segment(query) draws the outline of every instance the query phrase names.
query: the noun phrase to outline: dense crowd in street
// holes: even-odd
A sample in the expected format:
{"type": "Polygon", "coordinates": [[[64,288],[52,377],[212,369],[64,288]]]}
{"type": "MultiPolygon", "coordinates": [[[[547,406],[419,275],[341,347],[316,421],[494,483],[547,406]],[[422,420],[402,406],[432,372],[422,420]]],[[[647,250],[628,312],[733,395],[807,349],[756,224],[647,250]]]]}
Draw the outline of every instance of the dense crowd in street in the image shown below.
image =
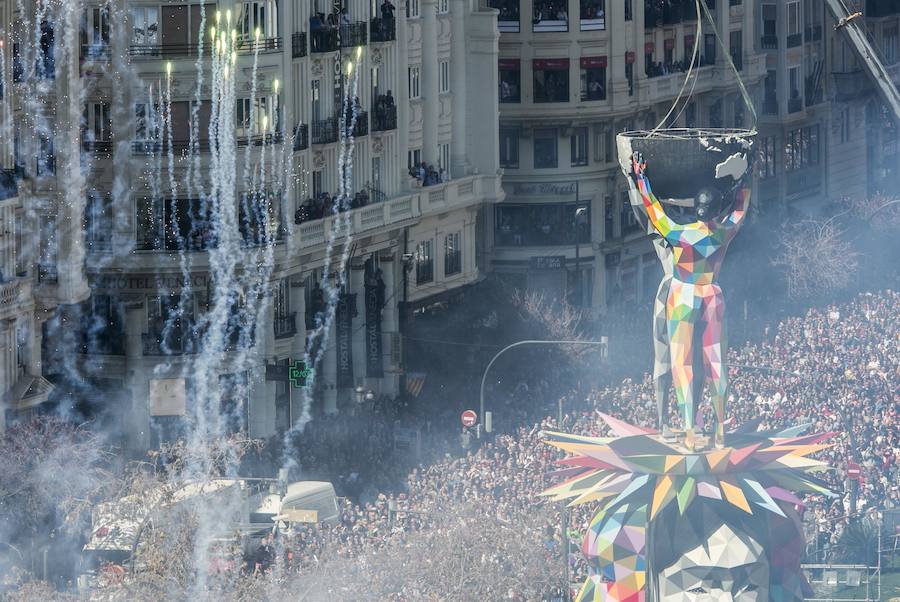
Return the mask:
{"type": "MultiPolygon", "coordinates": [[[[900,293],[887,291],[861,295],[851,302],[838,306],[809,310],[805,316],[787,319],[770,332],[767,327],[763,341],[733,349],[730,355],[732,386],[727,409],[735,425],[760,417],[763,431],[810,422],[813,432],[835,432],[834,447],[822,454],[835,468],[826,478],[839,494],[837,498],[812,497],[807,500],[809,517],[815,519],[815,537],[833,546],[847,520],[842,518],[849,512],[848,462],[857,461],[863,468],[857,503],[858,510],[900,508],[898,389],[900,382],[900,293]]],[[[331,553],[347,559],[405,539],[412,532],[427,528],[445,505],[456,501],[503,522],[516,522],[531,512],[546,517],[543,534],[549,557],[561,548],[559,508],[535,496],[550,484],[547,476],[559,455],[541,442],[541,431],[558,429],[588,435],[607,435],[596,412],[603,411],[635,424],[654,427],[656,412],[649,375],[640,381],[626,379],[619,386],[568,393],[561,401],[566,410],[561,426],[551,416],[479,444],[470,438],[461,440],[462,456],[447,455],[442,461],[412,470],[403,493],[381,494],[362,504],[345,501],[339,525],[305,528],[283,542],[292,567],[302,571],[331,553]]],[[[569,534],[575,548],[591,517],[591,508],[584,508],[570,516],[569,534]]],[[[569,555],[576,580],[584,567],[579,554],[569,555]]],[[[677,408],[672,401],[672,422],[677,423],[677,408]]],[[[708,403],[702,419],[710,422],[708,403]]]]}

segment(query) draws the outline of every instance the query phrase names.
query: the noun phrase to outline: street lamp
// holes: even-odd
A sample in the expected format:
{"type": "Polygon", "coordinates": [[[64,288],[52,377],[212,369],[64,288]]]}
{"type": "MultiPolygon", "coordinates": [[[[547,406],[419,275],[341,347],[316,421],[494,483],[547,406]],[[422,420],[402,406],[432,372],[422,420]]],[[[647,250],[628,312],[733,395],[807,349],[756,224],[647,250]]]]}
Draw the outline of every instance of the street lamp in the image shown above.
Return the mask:
{"type": "Polygon", "coordinates": [[[491,367],[500,356],[507,351],[513,348],[524,345],[539,345],[543,344],[548,345],[595,345],[606,346],[607,340],[595,341],[576,341],[554,340],[523,340],[511,344],[505,347],[495,354],[488,364],[484,371],[481,383],[480,392],[480,409],[479,418],[481,426],[479,433],[484,430],[485,425],[484,420],[485,413],[484,406],[484,391],[486,382],[486,378],[491,367]]]}
{"type": "Polygon", "coordinates": [[[364,401],[365,397],[365,390],[362,385],[358,385],[355,389],[356,398],[357,404],[361,405],[364,401]]]}

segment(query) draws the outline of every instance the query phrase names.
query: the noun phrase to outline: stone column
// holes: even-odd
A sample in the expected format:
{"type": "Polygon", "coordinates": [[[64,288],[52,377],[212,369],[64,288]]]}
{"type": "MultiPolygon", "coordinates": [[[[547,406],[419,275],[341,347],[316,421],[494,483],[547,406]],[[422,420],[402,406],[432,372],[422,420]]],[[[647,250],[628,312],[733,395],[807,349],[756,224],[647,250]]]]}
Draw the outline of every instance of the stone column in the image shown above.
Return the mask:
{"type": "MultiPolygon", "coordinates": [[[[129,63],[130,27],[111,26],[110,31],[110,52],[111,68],[104,76],[110,80],[112,89],[116,91],[111,95],[110,102],[113,142],[113,209],[115,217],[112,227],[112,248],[117,257],[126,255],[135,248],[137,238],[136,225],[136,198],[141,196],[140,167],[133,162],[131,144],[134,119],[134,96],[139,90],[130,80],[132,68],[129,63]]],[[[124,0],[116,0],[116,7],[110,15],[125,14],[131,9],[124,0]]],[[[207,25],[212,25],[214,17],[213,11],[206,10],[207,25]]]]}
{"type": "Polygon", "coordinates": [[[85,245],[82,221],[84,215],[86,182],[81,167],[80,130],[83,108],[81,96],[82,88],[77,37],[74,33],[70,34],[74,39],[70,44],[64,32],[78,32],[81,10],[74,3],[63,3],[64,13],[57,26],[57,54],[62,64],[57,66],[57,116],[62,118],[59,123],[68,124],[56,134],[54,147],[57,151],[57,180],[60,186],[60,193],[57,199],[56,234],[58,243],[57,266],[57,296],[59,303],[64,305],[80,303],[89,297],[90,293],[84,269],[85,245]]]}
{"type": "Polygon", "coordinates": [[[146,323],[146,315],[142,296],[124,300],[126,316],[125,322],[126,390],[131,392],[132,406],[125,419],[126,425],[124,429],[130,448],[141,451],[148,449],[150,444],[149,390],[147,377],[142,364],[142,336],[146,323]]]}
{"type": "Polygon", "coordinates": [[[2,400],[5,393],[15,385],[14,373],[9,370],[8,366],[10,363],[10,356],[15,353],[15,346],[9,344],[8,335],[12,321],[5,319],[0,319],[0,400],[2,400]]]}
{"type": "Polygon", "coordinates": [[[306,318],[305,295],[305,288],[301,279],[290,281],[289,290],[289,301],[290,311],[295,314],[296,333],[291,340],[291,358],[294,360],[300,360],[304,357],[306,345],[306,318]]]}
{"type": "Polygon", "coordinates": [[[249,395],[247,412],[248,416],[248,436],[256,438],[264,438],[273,434],[275,429],[274,419],[275,381],[265,381],[265,364],[273,359],[275,354],[274,331],[274,312],[271,286],[266,286],[261,299],[256,302],[261,305],[257,316],[255,348],[253,352],[256,366],[248,372],[248,380],[249,395]]]}
{"type": "Polygon", "coordinates": [[[600,244],[605,238],[604,228],[605,224],[605,208],[604,189],[597,189],[591,199],[590,245],[593,257],[592,266],[593,270],[592,307],[596,315],[605,311],[605,267],[604,256],[600,248],[600,244]]]}
{"type": "Polygon", "coordinates": [[[4,401],[5,395],[15,384],[15,373],[10,371],[9,367],[12,362],[14,370],[14,361],[10,362],[10,356],[15,353],[15,347],[9,344],[9,334],[11,320],[0,320],[0,433],[5,429],[5,413],[8,408],[8,404],[4,401]]]}
{"type": "MultiPolygon", "coordinates": [[[[399,75],[393,94],[397,107],[397,131],[396,140],[398,150],[399,162],[396,166],[395,174],[399,178],[399,182],[408,183],[410,179],[407,173],[406,159],[409,151],[409,131],[410,109],[408,80],[407,76],[409,63],[407,20],[405,14],[406,0],[400,0],[394,3],[396,7],[395,17],[396,29],[396,48],[400,50],[393,55],[395,59],[394,64],[399,75]]],[[[405,184],[402,189],[408,190],[405,184]]]]}
{"type": "Polygon", "coordinates": [[[38,375],[42,374],[42,360],[41,356],[42,340],[42,322],[32,313],[26,318],[28,341],[26,364],[27,372],[32,375],[38,375]]]}
{"type": "Polygon", "coordinates": [[[437,0],[420,0],[420,6],[422,26],[422,63],[420,71],[420,92],[423,99],[423,161],[437,164],[438,154],[439,87],[439,68],[437,56],[437,0]]]}
{"type": "Polygon", "coordinates": [[[5,280],[15,276],[15,230],[14,209],[10,206],[4,208],[0,208],[0,272],[5,280]]]}
{"type": "Polygon", "coordinates": [[[452,19],[451,54],[450,66],[451,70],[452,111],[451,170],[455,177],[461,177],[467,175],[471,167],[468,160],[466,131],[467,125],[467,107],[465,21],[468,4],[465,0],[450,0],[452,19]]]}

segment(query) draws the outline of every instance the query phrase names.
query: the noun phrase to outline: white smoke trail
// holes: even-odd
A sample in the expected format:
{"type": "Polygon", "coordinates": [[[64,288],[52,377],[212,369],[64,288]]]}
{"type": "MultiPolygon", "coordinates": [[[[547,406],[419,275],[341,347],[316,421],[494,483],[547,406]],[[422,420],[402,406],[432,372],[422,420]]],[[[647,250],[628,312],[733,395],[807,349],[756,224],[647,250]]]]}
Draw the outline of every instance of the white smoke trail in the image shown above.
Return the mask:
{"type": "Polygon", "coordinates": [[[312,401],[310,395],[314,388],[317,374],[317,369],[327,348],[339,296],[346,284],[346,267],[352,241],[349,207],[349,192],[352,188],[352,159],[355,142],[353,133],[358,115],[355,103],[359,74],[358,70],[348,73],[348,87],[343,96],[340,117],[340,150],[338,163],[339,177],[339,193],[332,207],[333,223],[326,246],[325,254],[323,280],[326,308],[323,316],[317,316],[315,327],[308,336],[303,362],[310,368],[310,375],[307,379],[305,388],[301,389],[301,414],[296,425],[292,425],[284,439],[288,443],[295,429],[302,431],[311,418],[310,409],[312,401]],[[342,236],[344,240],[337,269],[338,281],[333,287],[328,278],[332,264],[335,242],[342,236]],[[317,346],[315,352],[311,355],[312,346],[317,346]]]}

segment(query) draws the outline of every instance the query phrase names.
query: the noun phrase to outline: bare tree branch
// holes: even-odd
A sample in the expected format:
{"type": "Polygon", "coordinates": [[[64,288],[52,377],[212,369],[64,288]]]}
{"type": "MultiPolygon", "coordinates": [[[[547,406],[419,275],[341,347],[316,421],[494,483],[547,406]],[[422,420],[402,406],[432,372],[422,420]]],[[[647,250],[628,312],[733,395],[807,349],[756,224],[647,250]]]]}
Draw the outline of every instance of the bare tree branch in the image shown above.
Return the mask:
{"type": "Polygon", "coordinates": [[[772,261],[773,265],[784,269],[789,296],[794,299],[801,299],[824,294],[830,294],[845,288],[850,285],[859,263],[859,254],[846,236],[845,230],[840,227],[834,219],[822,220],[812,219],[786,225],[780,233],[778,253],[772,261]]]}

